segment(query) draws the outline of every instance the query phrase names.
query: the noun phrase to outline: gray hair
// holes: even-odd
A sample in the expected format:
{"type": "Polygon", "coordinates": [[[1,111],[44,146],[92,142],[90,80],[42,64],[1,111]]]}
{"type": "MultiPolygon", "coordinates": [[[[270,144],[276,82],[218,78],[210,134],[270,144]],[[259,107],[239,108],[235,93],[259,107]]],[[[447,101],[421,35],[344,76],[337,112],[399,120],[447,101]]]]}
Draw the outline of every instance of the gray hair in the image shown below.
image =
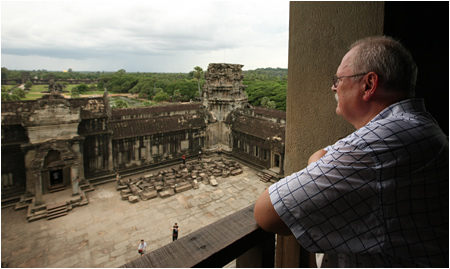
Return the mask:
{"type": "Polygon", "coordinates": [[[353,63],[353,71],[358,73],[375,72],[380,78],[379,84],[388,90],[398,92],[403,92],[409,97],[414,97],[417,77],[418,69],[409,51],[399,42],[390,37],[382,36],[363,38],[357,41],[351,45],[350,49],[357,47],[353,63]]]}

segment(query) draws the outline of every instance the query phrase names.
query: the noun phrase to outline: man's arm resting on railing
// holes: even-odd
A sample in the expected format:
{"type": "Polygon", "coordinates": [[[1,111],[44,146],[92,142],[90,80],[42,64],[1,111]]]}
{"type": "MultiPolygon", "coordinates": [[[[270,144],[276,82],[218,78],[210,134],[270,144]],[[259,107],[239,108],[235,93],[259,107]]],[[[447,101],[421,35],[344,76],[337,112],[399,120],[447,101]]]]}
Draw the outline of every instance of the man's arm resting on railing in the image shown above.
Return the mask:
{"type": "Polygon", "coordinates": [[[268,193],[269,188],[266,189],[257,200],[255,205],[254,212],[255,219],[259,226],[265,231],[274,233],[282,235],[290,235],[292,234],[290,230],[279,216],[275,210],[271,202],[269,192],[268,193]]]}
{"type": "MultiPolygon", "coordinates": [[[[274,208],[271,201],[269,193],[269,188],[267,188],[261,195],[256,202],[254,212],[255,219],[258,224],[263,230],[274,233],[282,235],[290,235],[293,233],[291,231],[280,217],[274,208]]],[[[308,165],[309,164],[316,161],[325,155],[326,151],[323,149],[322,149],[312,154],[308,161],[308,165]]]]}

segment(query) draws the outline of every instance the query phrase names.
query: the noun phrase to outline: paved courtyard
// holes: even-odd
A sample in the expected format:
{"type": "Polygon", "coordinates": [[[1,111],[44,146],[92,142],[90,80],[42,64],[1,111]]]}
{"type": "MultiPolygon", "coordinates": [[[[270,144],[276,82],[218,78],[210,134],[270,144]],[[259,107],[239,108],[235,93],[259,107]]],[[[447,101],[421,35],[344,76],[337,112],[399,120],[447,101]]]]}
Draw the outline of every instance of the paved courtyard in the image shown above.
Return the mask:
{"type": "Polygon", "coordinates": [[[244,173],[239,175],[226,178],[216,178],[220,184],[216,187],[200,183],[199,189],[193,189],[165,198],[157,198],[132,204],[127,201],[122,200],[114,182],[95,186],[95,191],[86,193],[90,204],[80,207],[76,207],[66,216],[50,220],[43,219],[28,223],[26,219],[26,210],[16,211],[12,208],[2,209],[1,244],[2,265],[6,263],[8,267],[80,267],[84,268],[101,267],[118,267],[138,257],[137,249],[140,239],[144,239],[148,245],[148,252],[172,242],[172,233],[171,228],[176,221],[180,228],[179,238],[235,212],[253,203],[270,183],[261,182],[256,171],[242,164],[244,173]]]}

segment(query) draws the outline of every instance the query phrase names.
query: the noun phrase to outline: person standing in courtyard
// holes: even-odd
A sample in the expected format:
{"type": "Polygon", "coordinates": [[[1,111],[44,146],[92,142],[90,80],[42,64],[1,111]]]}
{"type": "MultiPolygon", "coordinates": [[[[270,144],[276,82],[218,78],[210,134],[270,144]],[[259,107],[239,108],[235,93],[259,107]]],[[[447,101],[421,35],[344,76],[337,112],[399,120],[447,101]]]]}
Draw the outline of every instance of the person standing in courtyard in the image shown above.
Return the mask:
{"type": "Polygon", "coordinates": [[[179,231],[179,227],[176,222],[172,228],[171,227],[172,233],[172,237],[173,241],[177,240],[179,231]]]}
{"type": "Polygon", "coordinates": [[[325,253],[330,267],[449,267],[449,157],[448,138],[426,110],[422,99],[415,99],[415,87],[418,70],[410,54],[397,40],[385,36],[362,39],[353,44],[339,65],[331,87],[337,101],[336,113],[354,126],[357,131],[311,155],[306,168],[278,181],[265,190],[257,200],[254,211],[255,219],[262,229],[284,235],[293,235],[306,250],[315,253],[325,253]]]}
{"type": "Polygon", "coordinates": [[[145,241],[142,238],[140,245],[139,243],[138,252],[139,252],[141,256],[145,254],[147,245],[145,241]]]}
{"type": "Polygon", "coordinates": [[[182,156],[182,161],[184,166],[186,162],[186,157],[184,153],[182,156]]]}
{"type": "Polygon", "coordinates": [[[202,153],[203,152],[199,151],[198,156],[198,161],[201,161],[202,159],[202,153]]]}

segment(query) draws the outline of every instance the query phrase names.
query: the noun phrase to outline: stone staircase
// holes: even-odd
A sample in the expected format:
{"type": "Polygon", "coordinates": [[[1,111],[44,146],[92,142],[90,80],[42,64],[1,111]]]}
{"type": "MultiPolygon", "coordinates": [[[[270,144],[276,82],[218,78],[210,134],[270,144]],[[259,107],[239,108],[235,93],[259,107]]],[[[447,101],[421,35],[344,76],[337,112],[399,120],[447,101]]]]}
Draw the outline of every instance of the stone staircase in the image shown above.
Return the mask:
{"type": "Polygon", "coordinates": [[[67,188],[65,186],[61,185],[62,186],[53,187],[49,188],[49,193],[53,193],[61,191],[63,191],[67,188]]]}
{"type": "Polygon", "coordinates": [[[278,181],[280,179],[284,177],[272,171],[265,169],[264,170],[263,169],[259,175],[261,181],[266,182],[270,182],[274,183],[278,181]]]}
{"type": "Polygon", "coordinates": [[[49,205],[47,207],[47,212],[46,216],[47,220],[49,220],[67,215],[69,210],[67,205],[65,202],[49,205]]]}

